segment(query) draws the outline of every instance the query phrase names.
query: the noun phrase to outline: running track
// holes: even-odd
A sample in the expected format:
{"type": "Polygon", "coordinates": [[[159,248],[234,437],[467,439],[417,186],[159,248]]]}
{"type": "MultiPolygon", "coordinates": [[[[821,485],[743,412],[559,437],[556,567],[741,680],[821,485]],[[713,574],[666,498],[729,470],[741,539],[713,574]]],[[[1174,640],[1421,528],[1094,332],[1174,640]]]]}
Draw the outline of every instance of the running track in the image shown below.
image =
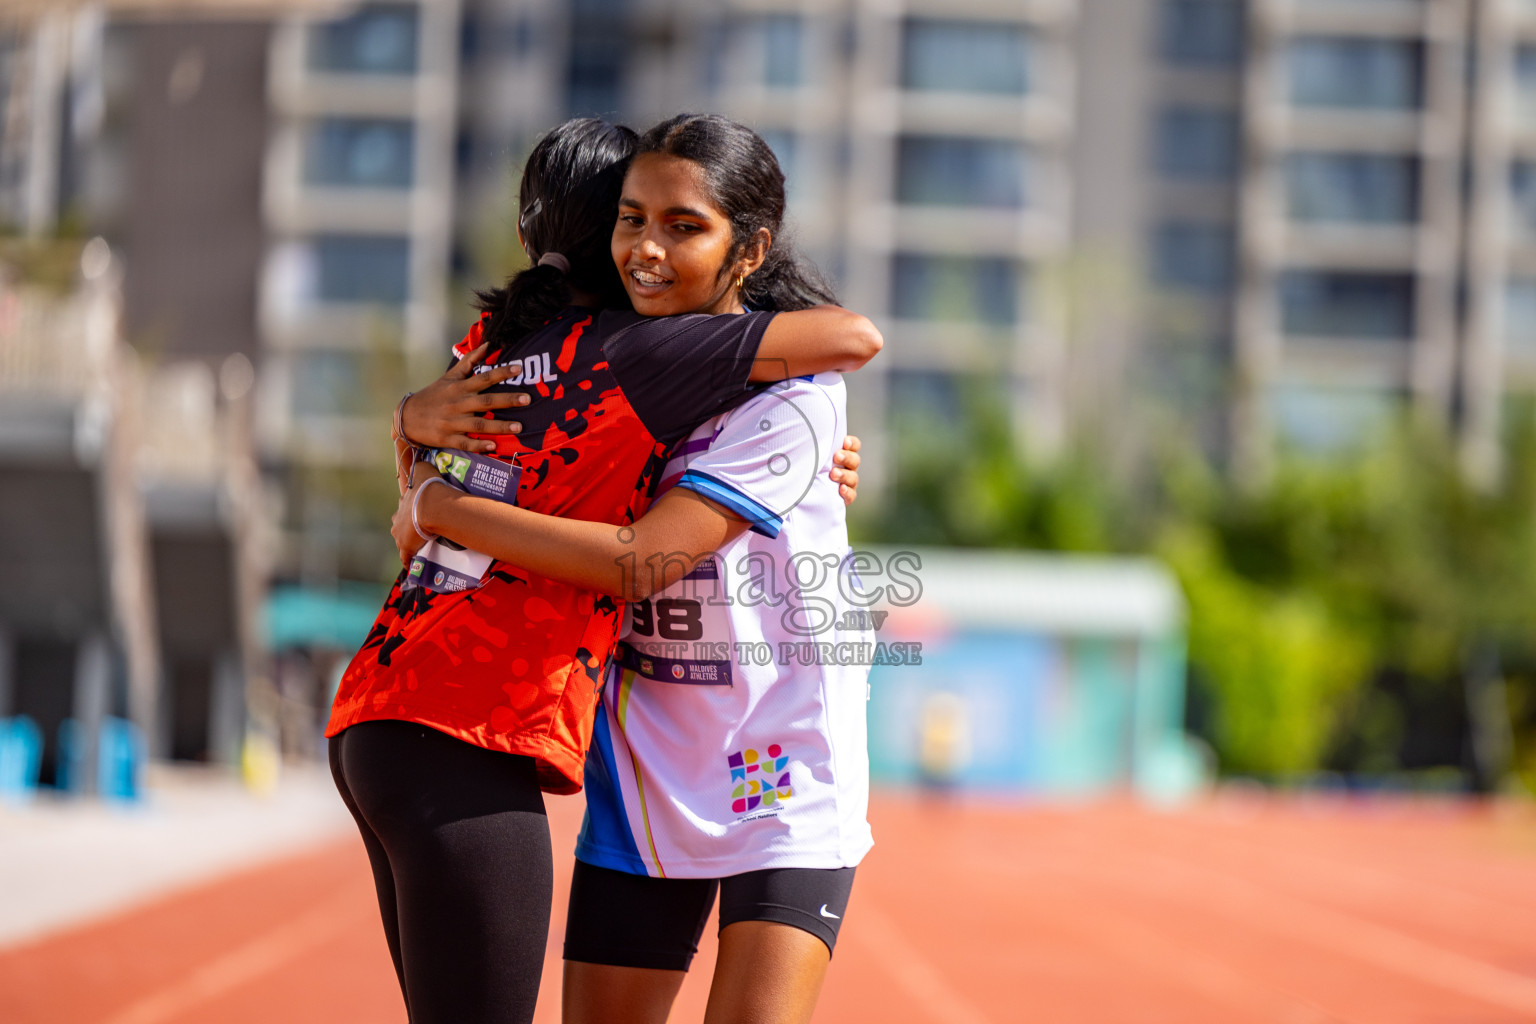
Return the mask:
{"type": "MultiPolygon", "coordinates": [[[[1257,797],[1225,797],[1173,814],[1113,803],[1076,809],[942,803],[888,793],[871,809],[878,845],[862,869],[817,1021],[946,1024],[1017,1021],[1317,1024],[1483,1024],[1536,1020],[1536,814],[1519,806],[1490,809],[1444,804],[1288,802],[1257,797]]],[[[349,840],[190,890],[119,916],[0,954],[0,1020],[8,1024],[351,1024],[404,1024],[359,845],[349,840]]],[[[539,1020],[558,1021],[558,939],[565,893],[560,889],[539,1020]]],[[[672,1020],[699,1021],[713,952],[704,950],[672,1020]]],[[[550,800],[558,852],[571,849],[580,798],[550,800]]]]}

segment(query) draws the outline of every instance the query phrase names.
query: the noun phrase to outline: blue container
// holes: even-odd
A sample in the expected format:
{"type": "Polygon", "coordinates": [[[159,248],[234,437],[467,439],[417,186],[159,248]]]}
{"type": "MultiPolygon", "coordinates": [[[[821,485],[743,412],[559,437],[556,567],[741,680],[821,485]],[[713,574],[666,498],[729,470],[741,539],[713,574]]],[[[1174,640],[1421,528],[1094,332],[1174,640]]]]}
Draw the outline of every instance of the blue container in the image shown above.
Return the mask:
{"type": "Polygon", "coordinates": [[[0,720],[0,799],[15,803],[27,803],[35,794],[40,776],[42,748],[42,733],[28,716],[18,716],[13,718],[0,720]]]}
{"type": "Polygon", "coordinates": [[[105,799],[124,801],[136,801],[142,797],[142,772],[145,754],[145,746],[141,732],[134,724],[124,719],[109,717],[103,721],[100,742],[100,756],[98,762],[98,793],[105,799]]]}
{"type": "Polygon", "coordinates": [[[83,729],[77,720],[66,719],[60,723],[58,731],[58,745],[55,780],[55,789],[76,794],[82,790],[85,782],[84,764],[86,751],[83,729]]]}
{"type": "MultiPolygon", "coordinates": [[[[105,799],[135,801],[142,797],[142,776],[146,747],[140,730],[131,722],[115,717],[103,718],[98,739],[98,755],[96,767],[96,794],[105,799]]],[[[61,790],[78,794],[85,790],[88,739],[78,720],[66,719],[59,728],[59,754],[56,787],[61,790]]]]}

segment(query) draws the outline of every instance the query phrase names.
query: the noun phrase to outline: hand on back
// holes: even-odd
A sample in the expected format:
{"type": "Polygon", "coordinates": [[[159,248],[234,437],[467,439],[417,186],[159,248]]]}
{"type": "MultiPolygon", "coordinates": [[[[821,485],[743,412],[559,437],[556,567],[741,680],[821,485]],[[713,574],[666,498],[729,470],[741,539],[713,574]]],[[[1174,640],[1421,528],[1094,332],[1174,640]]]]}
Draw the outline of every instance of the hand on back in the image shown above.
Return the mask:
{"type": "Polygon", "coordinates": [[[848,435],[843,439],[842,446],[833,456],[834,465],[829,474],[830,478],[839,484],[839,493],[847,507],[856,500],[859,481],[858,469],[861,463],[861,441],[856,435],[848,435]]]}
{"type": "Polygon", "coordinates": [[[479,453],[490,453],[496,450],[496,441],[470,435],[504,435],[520,433],[521,425],[515,421],[489,418],[487,413],[497,410],[526,406],[531,398],[524,392],[485,394],[487,389],[510,378],[515,371],[510,367],[500,367],[481,373],[474,372],[489,347],[483,344],[457,362],[437,380],[408,398],[401,411],[401,428],[406,438],[416,445],[434,448],[450,448],[479,453]]]}

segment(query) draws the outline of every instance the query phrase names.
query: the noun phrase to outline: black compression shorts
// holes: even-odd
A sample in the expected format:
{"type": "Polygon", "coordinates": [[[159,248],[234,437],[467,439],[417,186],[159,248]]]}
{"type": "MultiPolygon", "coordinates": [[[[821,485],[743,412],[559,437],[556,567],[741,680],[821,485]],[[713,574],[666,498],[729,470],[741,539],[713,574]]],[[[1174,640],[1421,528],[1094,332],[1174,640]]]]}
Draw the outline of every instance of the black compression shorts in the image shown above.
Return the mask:
{"type": "Polygon", "coordinates": [[[330,740],[330,764],[340,795],[357,822],[372,868],[386,938],[412,1024],[525,1024],[533,1019],[546,946],[553,882],[553,865],[547,820],[535,762],[529,757],[486,750],[415,723],[386,720],[354,724],[330,740]]]}
{"type": "Polygon", "coordinates": [[[780,868],[750,872],[721,879],[652,878],[577,862],[573,874],[564,948],[565,960],[608,965],[687,971],[698,946],[718,889],[720,894],[719,928],[743,921],[769,921],[797,927],[820,938],[832,952],[851,892],[855,868],[831,869],[780,868]]]}

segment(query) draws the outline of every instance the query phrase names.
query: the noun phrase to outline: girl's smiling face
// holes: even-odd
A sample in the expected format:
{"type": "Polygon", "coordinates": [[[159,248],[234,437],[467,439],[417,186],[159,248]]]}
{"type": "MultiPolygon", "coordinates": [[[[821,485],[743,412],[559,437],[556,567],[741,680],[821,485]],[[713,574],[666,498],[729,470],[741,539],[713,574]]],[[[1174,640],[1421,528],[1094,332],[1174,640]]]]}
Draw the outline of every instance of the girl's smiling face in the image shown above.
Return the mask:
{"type": "Polygon", "coordinates": [[[760,267],[772,238],[763,228],[737,259],[726,265],[733,246],[731,223],[710,199],[703,168],[692,161],[660,153],[637,155],[626,174],[612,241],[612,255],[635,311],[649,317],[695,312],[710,313],[743,312],[735,282],[738,275],[747,276],[760,267]]]}

